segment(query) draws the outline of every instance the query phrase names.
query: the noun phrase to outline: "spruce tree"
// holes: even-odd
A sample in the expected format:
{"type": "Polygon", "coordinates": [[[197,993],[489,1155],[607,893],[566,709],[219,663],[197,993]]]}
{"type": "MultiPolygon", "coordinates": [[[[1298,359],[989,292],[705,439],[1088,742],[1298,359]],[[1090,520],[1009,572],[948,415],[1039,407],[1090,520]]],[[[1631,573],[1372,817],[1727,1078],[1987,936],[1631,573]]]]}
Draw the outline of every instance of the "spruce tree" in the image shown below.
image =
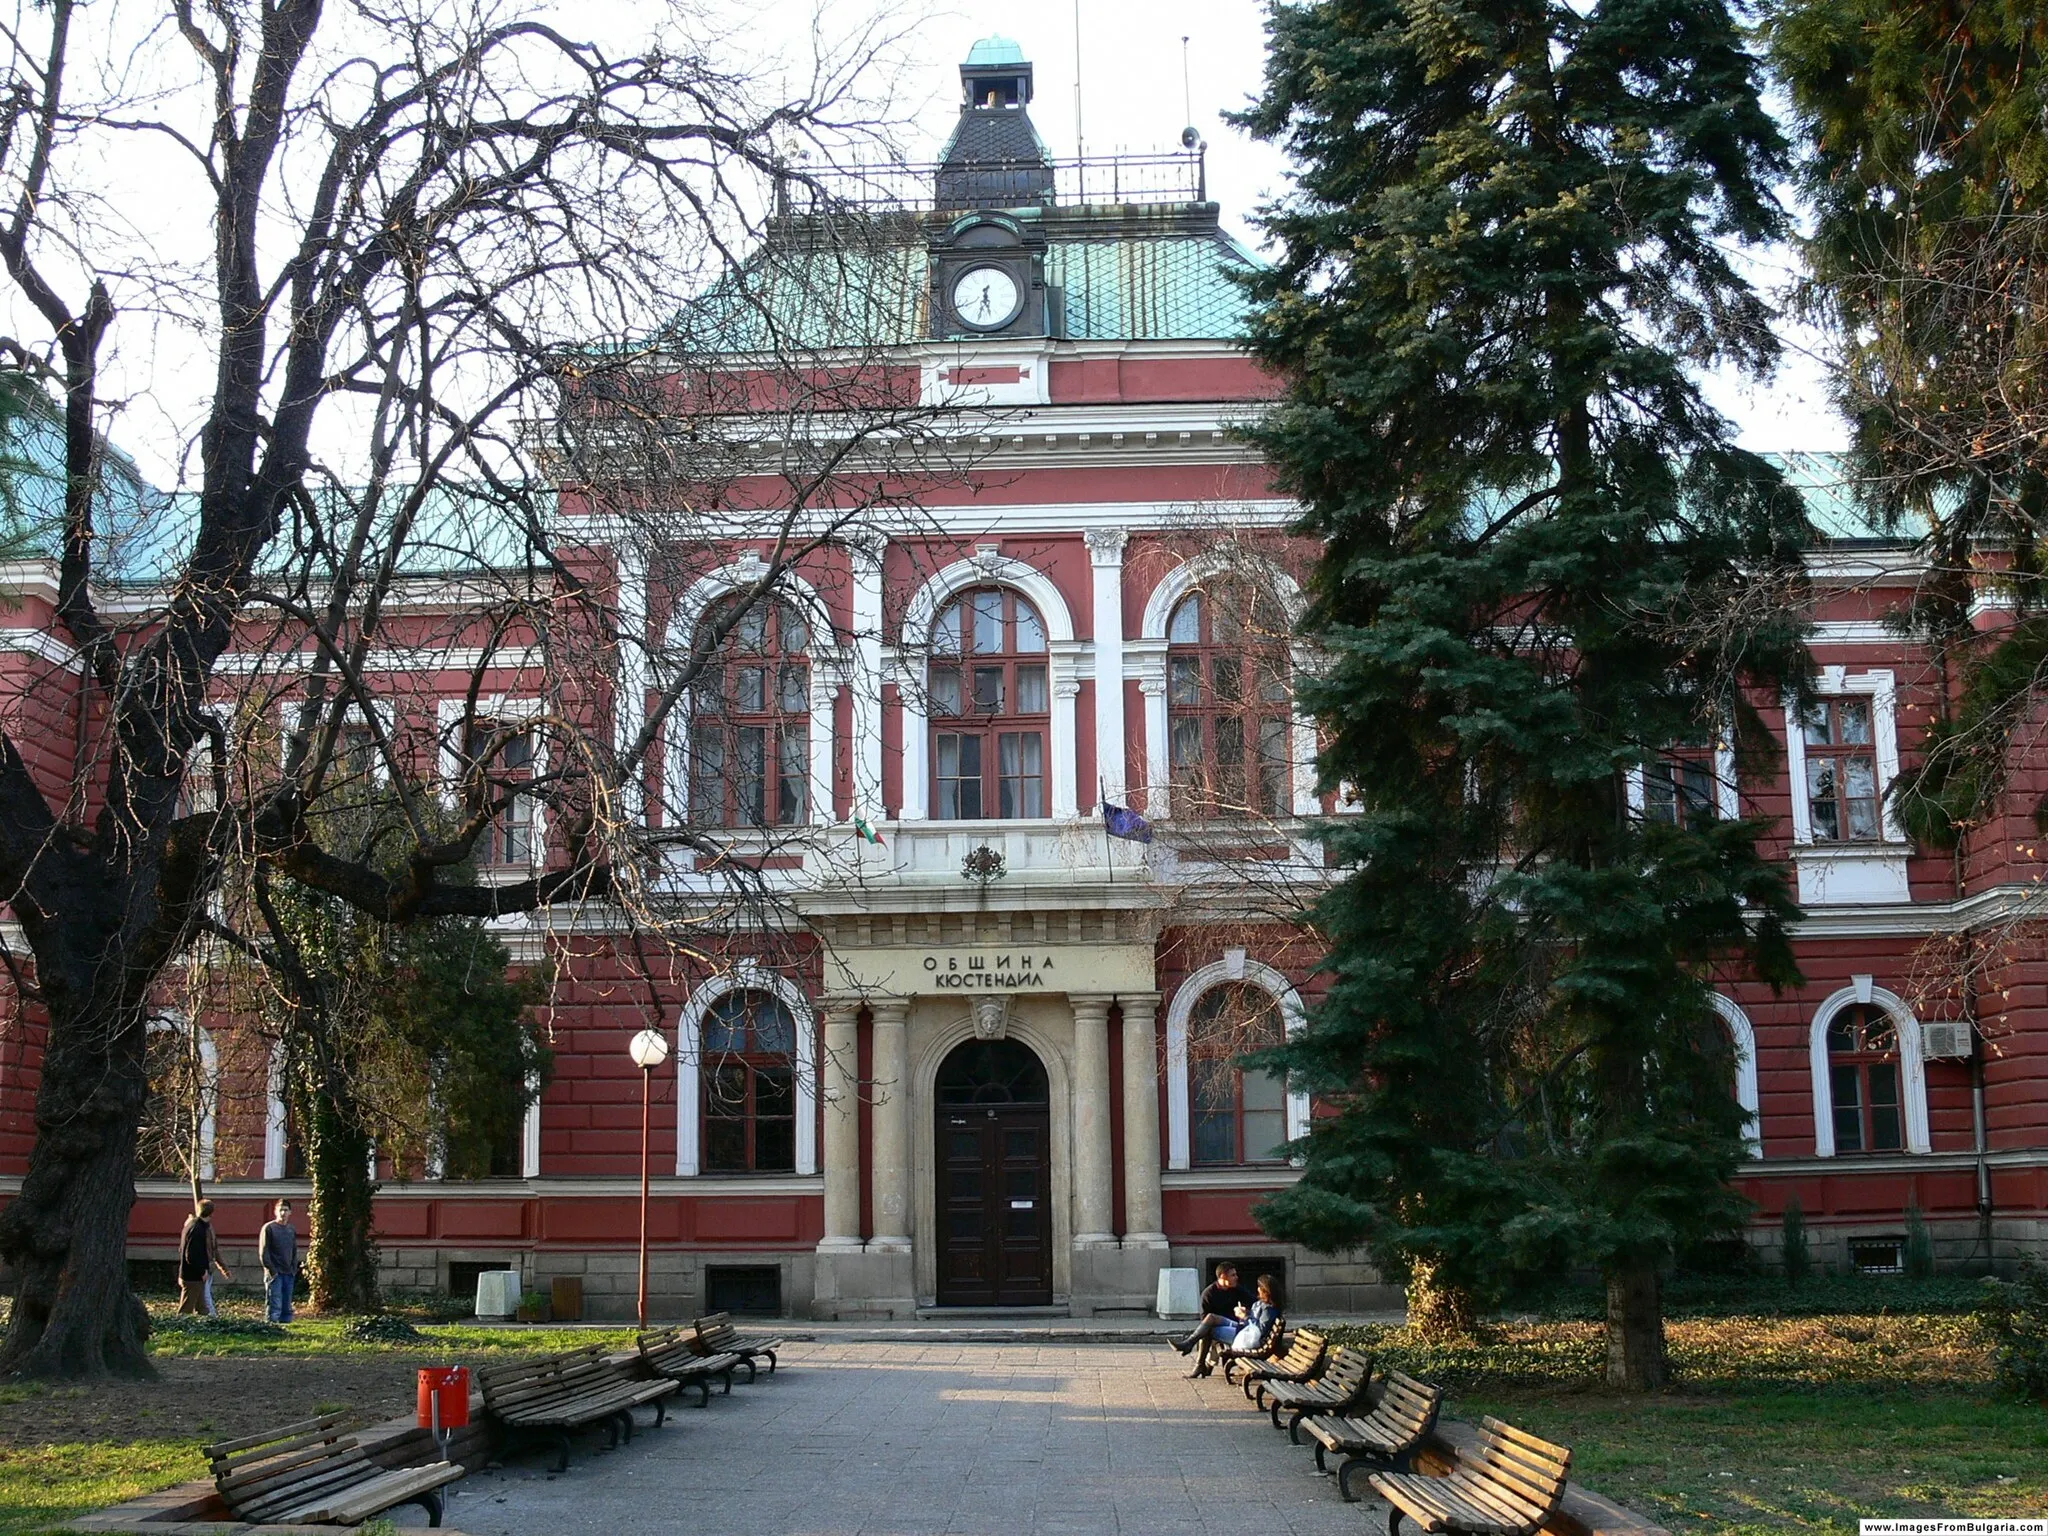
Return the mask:
{"type": "Polygon", "coordinates": [[[1286,397],[1254,434],[1325,546],[1306,623],[1329,667],[1302,695],[1324,727],[1323,775],[1360,801],[1329,836],[1342,876],[1322,908],[1330,989],[1305,1032],[1273,1059],[1334,1107],[1305,1138],[1303,1180],[1261,1208],[1268,1231],[1324,1249],[1367,1243],[1382,1266],[1491,1299],[1518,1275],[1596,1265],[1608,1279],[1610,1381],[1643,1389],[1665,1380],[1659,1273],[1680,1245],[1738,1225],[1746,1209],[1730,1187],[1743,1127],[1708,996],[1716,968],[1795,980],[1785,926],[1797,913],[1781,872],[1758,855],[1759,823],[1718,817],[1711,793],[1668,824],[1642,814],[1630,786],[1681,743],[1735,741],[1755,773],[1763,737],[1753,700],[1799,685],[1807,664],[1796,604],[1806,524],[1798,501],[1701,398],[1693,370],[1722,360],[1763,372],[1775,356],[1768,310],[1729,263],[1728,246],[1776,236],[1783,220],[1767,189],[1783,155],[1738,21],[1720,1],[1318,0],[1273,8],[1265,90],[1240,124],[1293,154],[1295,190],[1263,215],[1279,257],[1253,284],[1253,353],[1286,381],[1286,397]]]}

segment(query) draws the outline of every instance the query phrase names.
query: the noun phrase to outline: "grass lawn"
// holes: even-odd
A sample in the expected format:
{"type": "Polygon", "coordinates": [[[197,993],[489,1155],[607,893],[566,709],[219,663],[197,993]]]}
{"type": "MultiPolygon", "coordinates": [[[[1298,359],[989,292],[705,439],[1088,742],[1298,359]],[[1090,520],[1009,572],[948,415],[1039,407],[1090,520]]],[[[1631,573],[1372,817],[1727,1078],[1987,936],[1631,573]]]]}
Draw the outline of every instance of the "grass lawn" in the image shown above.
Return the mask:
{"type": "Polygon", "coordinates": [[[0,1532],[7,1536],[57,1529],[72,1516],[207,1474],[200,1447],[215,1440],[345,1406],[386,1413],[404,1411],[415,1366],[474,1362],[509,1353],[550,1351],[589,1343],[632,1344],[631,1329],[490,1328],[468,1323],[419,1322],[421,1341],[350,1340],[341,1320],[307,1319],[275,1332],[262,1323],[260,1302],[233,1294],[223,1299],[218,1323],[175,1316],[169,1303],[151,1302],[157,1329],[151,1345],[164,1379],[152,1384],[113,1383],[91,1388],[0,1382],[0,1532]]]}

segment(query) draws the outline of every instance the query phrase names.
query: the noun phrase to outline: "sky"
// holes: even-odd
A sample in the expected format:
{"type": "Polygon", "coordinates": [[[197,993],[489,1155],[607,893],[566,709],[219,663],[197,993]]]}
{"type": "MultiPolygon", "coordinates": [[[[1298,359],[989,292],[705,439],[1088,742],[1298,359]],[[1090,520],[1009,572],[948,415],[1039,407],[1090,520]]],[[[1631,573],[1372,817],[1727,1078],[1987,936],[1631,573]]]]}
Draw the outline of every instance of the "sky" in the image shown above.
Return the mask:
{"type": "MultiPolygon", "coordinates": [[[[1037,69],[1033,121],[1056,157],[1075,153],[1077,65],[1081,135],[1089,155],[1174,149],[1188,125],[1207,143],[1208,188],[1231,230],[1256,249],[1255,210],[1287,187],[1285,157],[1224,124],[1223,113],[1248,103],[1262,83],[1264,6],[1254,0],[972,0],[967,4],[914,0],[679,0],[705,9],[705,35],[772,74],[776,53],[800,70],[813,32],[830,37],[857,31],[879,14],[900,39],[887,85],[902,121],[894,136],[909,159],[933,158],[952,128],[959,107],[958,65],[976,39],[997,32],[1016,40],[1037,69]]],[[[171,484],[192,470],[189,435],[201,416],[210,364],[179,326],[130,312],[118,327],[119,396],[126,399],[114,436],[158,483],[171,484]]],[[[1846,430],[1828,406],[1813,337],[1787,327],[1787,358],[1775,380],[1759,389],[1723,377],[1708,381],[1709,398],[1738,425],[1742,442],[1761,451],[1825,450],[1842,446],[1846,430]]],[[[130,148],[128,164],[107,169],[141,228],[182,229],[203,258],[205,231],[182,218],[172,176],[159,177],[130,148]]],[[[565,25],[613,40],[639,37],[654,0],[580,0],[557,8],[565,25]]],[[[1796,263],[1789,250],[1755,253],[1754,279],[1770,290],[1789,280],[1796,263]]],[[[20,335],[40,337],[43,328],[19,314],[19,295],[0,295],[0,322],[20,335]]],[[[139,0],[130,18],[157,12],[156,0],[139,0]]]]}

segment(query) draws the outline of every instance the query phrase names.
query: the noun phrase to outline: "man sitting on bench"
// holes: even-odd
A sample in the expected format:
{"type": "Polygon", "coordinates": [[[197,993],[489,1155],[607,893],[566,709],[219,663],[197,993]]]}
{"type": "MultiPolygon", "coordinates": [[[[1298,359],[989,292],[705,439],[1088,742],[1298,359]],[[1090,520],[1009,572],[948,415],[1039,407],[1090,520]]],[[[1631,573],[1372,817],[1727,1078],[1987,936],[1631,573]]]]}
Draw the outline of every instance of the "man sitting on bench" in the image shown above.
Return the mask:
{"type": "Polygon", "coordinates": [[[1173,1341],[1173,1347],[1185,1356],[1199,1347],[1195,1365],[1188,1373],[1189,1380],[1213,1374],[1212,1350],[1218,1344],[1228,1344],[1234,1338],[1249,1310],[1253,1299],[1238,1286],[1238,1271],[1232,1263],[1218,1263],[1215,1282],[1203,1291],[1200,1300],[1201,1320],[1185,1339],[1173,1341]]]}

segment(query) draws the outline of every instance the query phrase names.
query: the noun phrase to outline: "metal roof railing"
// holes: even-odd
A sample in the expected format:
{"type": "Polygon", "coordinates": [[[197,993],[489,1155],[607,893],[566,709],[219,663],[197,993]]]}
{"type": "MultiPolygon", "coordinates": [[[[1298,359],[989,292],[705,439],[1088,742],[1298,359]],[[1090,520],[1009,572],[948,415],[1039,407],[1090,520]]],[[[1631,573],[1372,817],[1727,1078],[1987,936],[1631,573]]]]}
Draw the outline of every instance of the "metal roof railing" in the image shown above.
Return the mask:
{"type": "Polygon", "coordinates": [[[836,207],[874,211],[933,212],[956,208],[1120,205],[1163,206],[1206,201],[1205,143],[1185,151],[1054,160],[979,161],[957,164],[896,162],[791,168],[777,178],[776,208],[781,215],[824,212],[836,207]]]}

